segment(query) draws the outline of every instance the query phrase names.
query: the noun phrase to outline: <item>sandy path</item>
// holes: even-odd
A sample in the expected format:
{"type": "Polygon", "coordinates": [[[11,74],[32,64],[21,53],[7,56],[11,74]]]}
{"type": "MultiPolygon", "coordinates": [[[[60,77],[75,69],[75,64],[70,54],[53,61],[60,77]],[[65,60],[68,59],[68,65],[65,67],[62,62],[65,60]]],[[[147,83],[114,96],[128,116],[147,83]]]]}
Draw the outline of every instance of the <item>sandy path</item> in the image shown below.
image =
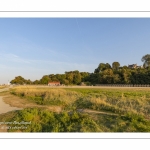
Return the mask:
{"type": "MultiPolygon", "coordinates": [[[[0,114],[6,113],[10,111],[16,110],[20,110],[22,108],[12,107],[8,104],[6,104],[3,100],[3,96],[0,96],[0,114]]],[[[1,125],[0,126],[0,132],[7,132],[7,125],[3,124],[1,125]]],[[[10,89],[8,88],[3,88],[5,89],[0,89],[0,92],[7,91],[10,89]]]]}
{"type": "Polygon", "coordinates": [[[100,111],[93,110],[89,109],[79,109],[76,111],[81,112],[85,113],[84,112],[88,113],[99,114],[107,115],[118,116],[118,114],[108,112],[100,111]]]}
{"type": "MultiPolygon", "coordinates": [[[[0,96],[0,114],[9,112],[10,111],[17,110],[21,110],[22,108],[15,107],[11,107],[10,105],[5,103],[3,100],[3,96],[0,96]]],[[[0,92],[7,91],[10,89],[8,88],[4,88],[6,89],[0,89],[0,92]]]]}
{"type": "Polygon", "coordinates": [[[0,97],[0,114],[9,112],[10,111],[17,110],[21,110],[21,108],[16,107],[12,107],[8,104],[7,104],[3,101],[3,97],[1,95],[0,97]]]}
{"type": "Polygon", "coordinates": [[[102,111],[98,111],[87,109],[83,110],[83,112],[84,112],[98,114],[109,115],[114,116],[118,116],[118,114],[107,112],[102,111]]]}

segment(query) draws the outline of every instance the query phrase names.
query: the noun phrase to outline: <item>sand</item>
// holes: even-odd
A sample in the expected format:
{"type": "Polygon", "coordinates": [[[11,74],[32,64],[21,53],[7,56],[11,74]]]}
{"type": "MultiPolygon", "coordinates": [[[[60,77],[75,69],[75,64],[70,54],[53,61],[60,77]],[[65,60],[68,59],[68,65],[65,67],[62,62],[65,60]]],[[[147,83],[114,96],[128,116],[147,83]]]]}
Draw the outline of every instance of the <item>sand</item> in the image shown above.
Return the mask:
{"type": "Polygon", "coordinates": [[[7,104],[3,101],[3,97],[1,95],[0,98],[0,114],[9,112],[10,111],[17,110],[21,110],[23,108],[12,107],[8,104],[7,104]]]}
{"type": "MultiPolygon", "coordinates": [[[[0,114],[9,112],[10,111],[17,110],[21,110],[22,108],[15,107],[11,107],[10,105],[5,103],[3,100],[3,97],[5,96],[0,96],[0,114]]],[[[0,89],[0,92],[7,91],[10,89],[8,88],[4,88],[6,89],[0,89]]]]}

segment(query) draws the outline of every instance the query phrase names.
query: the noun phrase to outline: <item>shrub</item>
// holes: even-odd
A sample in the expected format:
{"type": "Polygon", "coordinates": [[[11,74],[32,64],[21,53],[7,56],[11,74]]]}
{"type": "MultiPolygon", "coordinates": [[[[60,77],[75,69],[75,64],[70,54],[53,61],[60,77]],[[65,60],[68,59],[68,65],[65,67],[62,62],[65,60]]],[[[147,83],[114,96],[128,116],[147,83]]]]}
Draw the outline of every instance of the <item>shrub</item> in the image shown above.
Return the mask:
{"type": "MultiPolygon", "coordinates": [[[[47,111],[48,110],[43,110],[35,108],[33,109],[26,109],[19,111],[18,112],[14,118],[9,119],[9,121],[14,122],[12,121],[20,122],[22,121],[27,122],[31,121],[31,124],[26,125],[27,127],[27,129],[19,129],[20,131],[25,132],[100,132],[101,130],[100,128],[95,121],[90,118],[87,114],[82,114],[77,112],[67,113],[69,112],[64,112],[59,114],[47,111]]],[[[11,131],[16,132],[19,130],[8,130],[11,131]]],[[[14,125],[13,125],[11,126],[16,126],[14,125]]],[[[17,126],[22,126],[20,125],[19,125],[17,126]]]]}

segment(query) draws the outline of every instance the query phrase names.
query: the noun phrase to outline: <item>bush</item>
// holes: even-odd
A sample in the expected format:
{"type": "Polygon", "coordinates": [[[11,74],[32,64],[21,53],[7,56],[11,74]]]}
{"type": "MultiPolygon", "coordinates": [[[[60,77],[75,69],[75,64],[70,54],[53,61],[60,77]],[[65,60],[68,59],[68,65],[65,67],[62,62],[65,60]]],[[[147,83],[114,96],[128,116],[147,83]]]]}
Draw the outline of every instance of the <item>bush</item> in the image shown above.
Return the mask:
{"type": "MultiPolygon", "coordinates": [[[[43,110],[35,108],[33,109],[26,109],[19,111],[18,112],[14,118],[9,119],[9,121],[14,122],[14,121],[19,122],[23,121],[26,122],[30,122],[31,120],[31,124],[26,125],[27,127],[27,129],[18,129],[20,130],[19,131],[26,132],[100,132],[101,130],[100,128],[95,121],[90,118],[87,114],[83,114],[76,112],[75,111],[70,113],[66,112],[61,113],[59,114],[47,111],[48,110],[43,110]]],[[[19,130],[8,130],[12,132],[15,132],[19,130]]],[[[16,125],[12,125],[13,128],[16,125]]],[[[23,125],[17,125],[20,127],[23,125]]]]}

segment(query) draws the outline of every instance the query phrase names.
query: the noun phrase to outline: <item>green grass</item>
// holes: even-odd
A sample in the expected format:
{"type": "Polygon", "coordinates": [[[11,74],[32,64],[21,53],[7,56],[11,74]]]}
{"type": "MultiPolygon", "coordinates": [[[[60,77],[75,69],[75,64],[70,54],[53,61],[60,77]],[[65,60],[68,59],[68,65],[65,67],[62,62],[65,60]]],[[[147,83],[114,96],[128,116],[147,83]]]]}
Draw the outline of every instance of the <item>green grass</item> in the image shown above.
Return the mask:
{"type": "Polygon", "coordinates": [[[63,112],[59,114],[58,113],[48,112],[50,111],[35,108],[33,109],[26,109],[19,111],[15,111],[16,115],[12,118],[7,118],[6,120],[7,122],[11,122],[13,123],[8,126],[12,127],[7,131],[12,132],[20,132],[18,131],[25,132],[98,132],[102,131],[99,125],[86,114],[82,114],[77,112],[73,112],[70,114],[66,112],[63,112]],[[23,121],[27,123],[27,124],[20,123],[23,121]],[[19,129],[15,129],[16,126],[20,128],[19,129]]]}
{"type": "Polygon", "coordinates": [[[13,112],[10,112],[6,114],[0,115],[0,118],[4,118],[3,121],[7,122],[11,122],[13,123],[8,125],[10,129],[9,128],[8,132],[150,132],[150,120],[145,119],[143,116],[134,114],[128,113],[123,116],[119,115],[120,116],[103,115],[83,113],[80,113],[76,111],[68,112],[56,113],[50,112],[46,110],[35,108],[30,108],[26,109],[13,112]],[[27,123],[29,124],[21,124],[23,121],[27,123]],[[18,129],[15,128],[17,127],[18,129]]]}
{"type": "Polygon", "coordinates": [[[54,105],[61,106],[62,112],[58,114],[50,112],[46,110],[40,109],[27,109],[16,112],[16,116],[13,118],[9,118],[10,122],[13,119],[20,121],[22,120],[27,121],[32,121],[32,125],[26,130],[21,131],[24,132],[150,132],[150,88],[120,88],[122,89],[116,88],[65,88],[61,89],[57,88],[39,88],[31,87],[25,88],[21,87],[19,88],[13,88],[11,91],[12,94],[22,97],[35,102],[41,105],[54,105]],[[87,112],[78,112],[79,109],[87,110],[87,112]],[[88,110],[95,110],[95,113],[88,112],[88,110]],[[104,113],[98,113],[102,111],[104,113]],[[110,115],[114,113],[116,115],[110,115]]]}

